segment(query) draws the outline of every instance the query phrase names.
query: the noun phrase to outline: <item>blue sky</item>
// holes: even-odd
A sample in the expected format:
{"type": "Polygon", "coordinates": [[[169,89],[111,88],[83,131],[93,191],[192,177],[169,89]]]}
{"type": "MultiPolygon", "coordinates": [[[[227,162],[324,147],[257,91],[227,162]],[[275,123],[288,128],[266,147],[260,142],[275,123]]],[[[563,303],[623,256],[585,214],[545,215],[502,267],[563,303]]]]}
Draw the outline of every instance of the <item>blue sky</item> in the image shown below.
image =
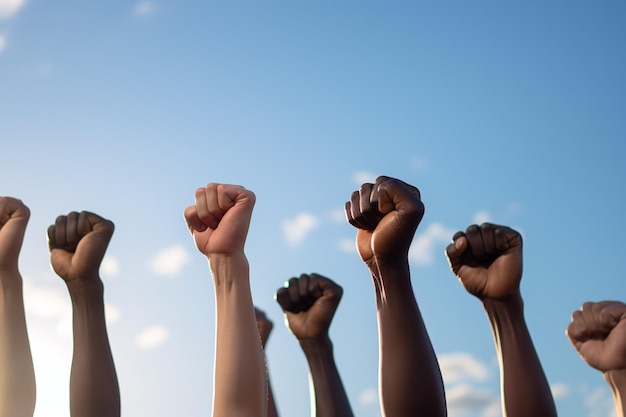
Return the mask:
{"type": "Polygon", "coordinates": [[[486,220],[511,226],[523,232],[525,261],[522,287],[528,323],[562,416],[611,417],[611,395],[600,374],[581,362],[563,334],[572,312],[586,300],[624,299],[621,246],[625,225],[626,89],[626,5],[621,1],[473,2],[268,2],[113,1],[94,3],[0,0],[0,194],[20,197],[33,211],[21,257],[29,328],[38,382],[37,417],[66,417],[71,346],[71,311],[64,284],[50,270],[44,232],[58,214],[89,209],[115,221],[116,231],[103,267],[110,337],[120,379],[125,417],[208,416],[211,404],[214,332],[213,289],[205,260],[196,252],[181,215],[197,188],[209,182],[239,183],[256,192],[257,202],[247,245],[254,300],[276,324],[267,347],[268,364],[281,416],[303,416],[310,412],[305,358],[284,326],[273,293],[284,281],[303,272],[318,272],[343,285],[344,297],[331,328],[337,361],[356,415],[378,417],[376,321],[372,283],[354,248],[355,230],[343,220],[343,204],[361,183],[385,174],[419,186],[427,210],[410,253],[415,293],[443,369],[451,417],[499,417],[498,370],[490,330],[480,303],[464,291],[449,270],[442,252],[455,231],[486,220]]]}

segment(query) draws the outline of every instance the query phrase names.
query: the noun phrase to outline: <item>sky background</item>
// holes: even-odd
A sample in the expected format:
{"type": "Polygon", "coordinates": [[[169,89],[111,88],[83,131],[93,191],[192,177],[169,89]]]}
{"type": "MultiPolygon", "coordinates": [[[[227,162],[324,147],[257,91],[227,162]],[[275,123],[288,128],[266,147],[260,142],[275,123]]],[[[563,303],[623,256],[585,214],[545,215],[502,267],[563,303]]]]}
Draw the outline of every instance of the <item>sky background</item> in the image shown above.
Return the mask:
{"type": "Polygon", "coordinates": [[[344,220],[343,204],[360,184],[388,174],[419,187],[426,209],[410,253],[414,290],[444,374],[450,417],[500,417],[498,367],[489,325],[479,301],[467,294],[449,270],[443,251],[455,231],[486,221],[512,226],[524,235],[524,274],[522,285],[527,321],[553,391],[560,415],[571,417],[612,417],[611,394],[601,375],[580,360],[564,334],[572,312],[587,300],[625,299],[622,244],[626,223],[626,114],[626,5],[623,1],[437,2],[315,2],[271,1],[193,2],[184,0],[91,2],[0,0],[0,194],[21,198],[33,211],[19,262],[25,283],[25,302],[38,386],[37,417],[68,417],[68,390],[71,355],[71,309],[64,283],[50,270],[45,231],[59,214],[88,209],[114,221],[117,228],[102,267],[109,333],[121,386],[124,417],[209,416],[211,404],[214,336],[214,293],[206,261],[196,250],[181,214],[194,200],[194,190],[210,182],[241,184],[258,196],[247,244],[254,301],[276,324],[265,351],[280,416],[309,415],[307,367],[304,356],[285,326],[273,293],[290,277],[317,271],[342,285],[345,293],[331,327],[336,359],[356,416],[380,417],[377,393],[378,341],[372,282],[353,245],[356,231],[344,220]]]}

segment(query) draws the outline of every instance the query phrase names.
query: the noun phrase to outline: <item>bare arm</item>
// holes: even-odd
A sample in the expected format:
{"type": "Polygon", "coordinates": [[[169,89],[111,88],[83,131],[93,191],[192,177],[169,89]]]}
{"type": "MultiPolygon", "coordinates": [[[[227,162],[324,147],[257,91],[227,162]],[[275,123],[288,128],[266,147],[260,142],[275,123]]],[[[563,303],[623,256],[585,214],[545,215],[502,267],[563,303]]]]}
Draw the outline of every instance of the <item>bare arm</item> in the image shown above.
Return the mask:
{"type": "MultiPolygon", "coordinates": [[[[266,348],[266,344],[273,328],[273,322],[266,316],[265,312],[255,307],[255,314],[261,343],[264,353],[266,348]]],[[[274,398],[272,387],[269,376],[269,367],[268,365],[266,370],[267,374],[267,384],[268,388],[267,397],[267,417],[278,417],[278,413],[274,398]]],[[[267,364],[267,357],[266,362],[267,364]]]]}
{"type": "Polygon", "coordinates": [[[459,231],[453,238],[453,243],[445,250],[452,270],[467,291],[480,299],[487,314],[493,335],[500,366],[503,415],[509,417],[548,416],[556,416],[556,411],[550,388],[534,346],[524,315],[523,303],[519,288],[522,275],[522,239],[519,233],[507,227],[486,223],[480,226],[473,225],[468,227],[465,233],[459,231]]]}
{"type": "Polygon", "coordinates": [[[388,417],[411,416],[447,416],[444,389],[438,362],[413,292],[408,261],[408,251],[415,232],[424,214],[424,208],[418,189],[399,180],[387,177],[379,177],[375,184],[363,184],[360,190],[353,193],[350,200],[346,205],[346,214],[349,222],[358,229],[356,240],[357,248],[362,259],[367,266],[374,282],[379,332],[380,354],[379,385],[383,415],[388,417]]]}
{"type": "Polygon", "coordinates": [[[289,328],[298,341],[307,359],[309,367],[312,396],[315,400],[312,406],[312,414],[321,417],[349,417],[353,415],[334,357],[332,343],[329,336],[329,328],[333,317],[340,301],[343,291],[341,287],[331,280],[318,274],[301,274],[299,278],[291,278],[285,287],[279,289],[276,294],[276,299],[284,312],[289,328]]]}
{"type": "Polygon", "coordinates": [[[571,322],[567,329],[567,334],[572,344],[584,361],[602,373],[612,392],[615,406],[618,417],[626,417],[626,304],[616,301],[603,301],[595,303],[590,302],[584,303],[580,310],[573,313],[571,322]]]}
{"type": "Polygon", "coordinates": [[[207,257],[215,289],[217,314],[213,417],[252,417],[267,416],[265,363],[256,323],[249,282],[249,267],[244,248],[255,199],[254,193],[239,186],[211,183],[196,191],[196,204],[185,209],[185,218],[198,249],[207,257]]]}
{"type": "Polygon", "coordinates": [[[30,213],[29,209],[19,200],[11,197],[0,197],[0,371],[0,417],[30,417],[34,414],[36,391],[34,370],[26,324],[23,297],[22,278],[18,268],[18,259],[30,213]]]}
{"type": "Polygon", "coordinates": [[[113,223],[95,214],[83,211],[79,213],[75,212],[57,218],[55,224],[49,227],[48,235],[52,266],[56,273],[65,281],[71,298],[73,314],[73,337],[74,345],[70,384],[70,406],[71,416],[77,416],[120,417],[120,397],[118,381],[106,327],[103,296],[104,288],[99,273],[99,268],[114,230],[113,223]]]}

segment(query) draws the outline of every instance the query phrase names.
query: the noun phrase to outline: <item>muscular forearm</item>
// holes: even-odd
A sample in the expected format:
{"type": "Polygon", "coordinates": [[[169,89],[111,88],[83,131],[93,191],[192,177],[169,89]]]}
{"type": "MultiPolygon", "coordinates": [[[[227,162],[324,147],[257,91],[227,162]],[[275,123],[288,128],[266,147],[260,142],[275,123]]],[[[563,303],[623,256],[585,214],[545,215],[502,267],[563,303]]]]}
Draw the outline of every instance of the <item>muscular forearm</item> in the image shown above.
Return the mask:
{"type": "Polygon", "coordinates": [[[603,375],[610,387],[613,395],[617,416],[618,417],[626,417],[626,369],[617,370],[604,372],[603,375]]]}
{"type": "Polygon", "coordinates": [[[334,359],[332,343],[328,337],[318,339],[301,340],[300,345],[307,359],[309,366],[312,389],[314,393],[315,403],[315,416],[320,417],[349,417],[353,415],[343,384],[334,359]]]}
{"type": "Polygon", "coordinates": [[[34,414],[35,402],[35,379],[30,347],[27,332],[23,300],[22,280],[18,271],[0,271],[0,368],[3,372],[0,376],[0,417],[30,417],[34,414]]]}
{"type": "Polygon", "coordinates": [[[447,415],[443,384],[438,362],[413,293],[410,277],[408,263],[395,263],[391,266],[380,265],[371,269],[376,291],[380,346],[380,375],[381,403],[384,415],[390,417],[416,415],[443,416],[447,415]]]}
{"type": "Polygon", "coordinates": [[[556,416],[556,411],[550,388],[535,349],[524,318],[522,296],[516,296],[503,301],[497,300],[484,299],[483,304],[491,325],[501,370],[501,385],[504,415],[508,417],[516,417],[539,416],[545,417],[556,416]]]}
{"type": "Polygon", "coordinates": [[[265,416],[267,412],[267,393],[264,357],[259,338],[249,283],[249,269],[246,257],[242,254],[234,257],[220,256],[211,258],[209,262],[215,286],[217,318],[213,417],[254,417],[265,416]]]}
{"type": "Polygon", "coordinates": [[[118,381],[106,327],[103,295],[104,291],[102,283],[99,277],[92,277],[88,279],[71,281],[67,283],[73,307],[73,323],[74,345],[71,373],[70,393],[71,411],[72,416],[87,416],[118,417],[120,413],[120,399],[118,381]]]}

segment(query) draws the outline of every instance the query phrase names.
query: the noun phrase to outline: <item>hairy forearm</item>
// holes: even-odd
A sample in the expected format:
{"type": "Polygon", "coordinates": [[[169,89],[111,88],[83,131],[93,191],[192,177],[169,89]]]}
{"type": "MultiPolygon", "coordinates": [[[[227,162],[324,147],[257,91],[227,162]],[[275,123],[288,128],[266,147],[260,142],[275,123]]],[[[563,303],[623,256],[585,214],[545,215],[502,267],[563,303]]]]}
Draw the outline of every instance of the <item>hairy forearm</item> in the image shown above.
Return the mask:
{"type": "Polygon", "coordinates": [[[351,417],[353,413],[334,359],[333,348],[331,341],[328,337],[317,339],[312,339],[300,340],[300,345],[307,359],[310,371],[311,387],[313,391],[315,400],[315,411],[314,415],[318,417],[351,417]]]}
{"type": "Polygon", "coordinates": [[[616,412],[617,417],[626,417],[626,369],[619,369],[621,370],[616,370],[604,372],[603,375],[610,387],[613,395],[616,412]]]}
{"type": "Polygon", "coordinates": [[[23,298],[22,279],[18,271],[5,271],[0,271],[0,368],[2,372],[0,376],[0,417],[30,417],[34,414],[35,402],[35,379],[30,346],[27,333],[23,298]]]}
{"type": "Polygon", "coordinates": [[[380,374],[381,404],[384,415],[390,417],[415,415],[442,416],[447,415],[443,383],[437,359],[413,293],[408,262],[396,263],[389,266],[378,263],[375,268],[370,268],[376,289],[376,295],[380,350],[380,374]]]}
{"type": "Polygon", "coordinates": [[[551,391],[531,338],[524,316],[522,296],[515,296],[505,300],[497,300],[483,299],[483,305],[489,319],[500,364],[501,374],[501,385],[504,417],[517,417],[538,416],[547,417],[556,416],[556,410],[551,391]]]}
{"type": "Polygon", "coordinates": [[[118,381],[106,327],[103,295],[104,291],[102,282],[98,276],[67,282],[73,309],[73,323],[74,347],[71,372],[70,393],[71,412],[72,416],[87,416],[118,417],[120,413],[120,398],[118,381]]]}
{"type": "Polygon", "coordinates": [[[245,255],[241,255],[232,257],[223,256],[211,257],[209,261],[215,286],[217,323],[216,328],[216,342],[213,417],[254,417],[265,416],[267,412],[267,396],[265,362],[257,327],[249,284],[249,267],[245,255]]]}

